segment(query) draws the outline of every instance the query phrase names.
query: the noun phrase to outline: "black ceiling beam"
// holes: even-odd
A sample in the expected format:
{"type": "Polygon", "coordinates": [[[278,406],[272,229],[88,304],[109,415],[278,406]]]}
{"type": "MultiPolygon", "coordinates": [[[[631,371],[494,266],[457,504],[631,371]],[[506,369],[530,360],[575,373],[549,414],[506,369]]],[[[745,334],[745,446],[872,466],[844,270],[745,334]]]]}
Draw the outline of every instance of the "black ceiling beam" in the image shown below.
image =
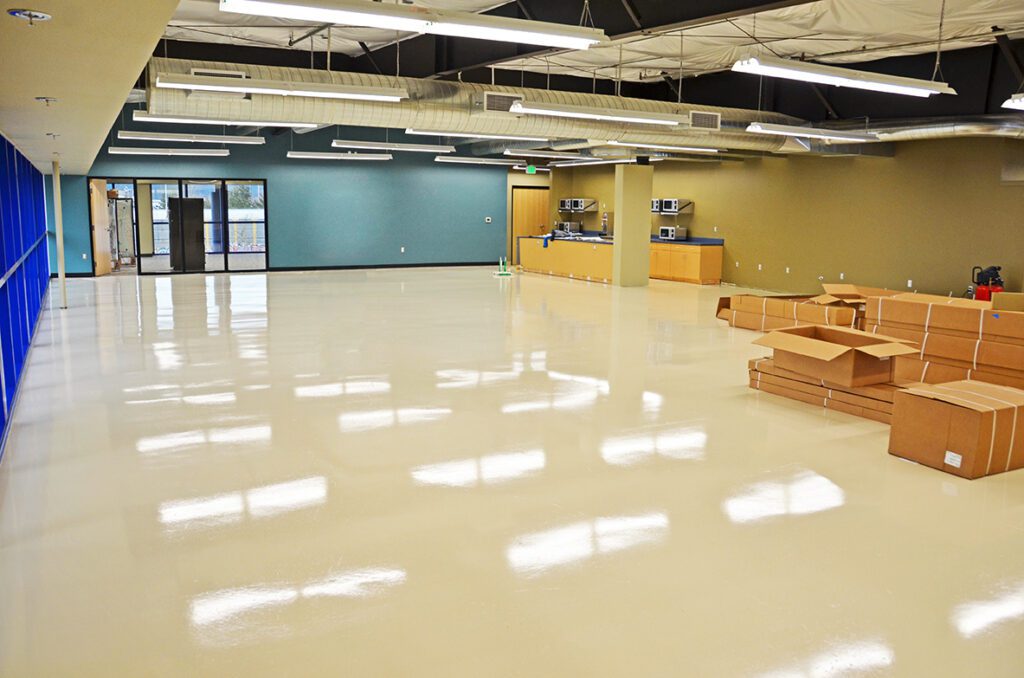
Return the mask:
{"type": "Polygon", "coordinates": [[[319,26],[311,30],[297,38],[290,38],[287,46],[292,47],[296,44],[306,39],[311,38],[331,27],[333,24],[327,23],[319,26]]]}
{"type": "Polygon", "coordinates": [[[642,29],[643,25],[639,14],[632,1],[630,0],[621,0],[621,4],[629,16],[634,25],[638,29],[642,29]]]}
{"type": "Polygon", "coordinates": [[[383,72],[378,64],[374,58],[372,52],[364,41],[359,41],[358,43],[364,54],[374,69],[378,74],[383,74],[383,72]]]}
{"type": "Polygon", "coordinates": [[[1013,48],[1011,41],[1003,31],[998,27],[993,27],[992,31],[997,32],[995,38],[998,46],[1004,58],[1014,74],[1019,84],[1024,84],[1024,68],[1013,48]]]}
{"type": "Polygon", "coordinates": [[[515,3],[520,11],[524,18],[528,20],[534,20],[534,17],[532,13],[523,1],[524,0],[515,0],[515,3]]]}
{"type": "Polygon", "coordinates": [[[820,86],[816,84],[810,84],[811,88],[817,98],[825,108],[829,119],[837,120],[841,117],[838,113],[825,94],[820,86]]]}

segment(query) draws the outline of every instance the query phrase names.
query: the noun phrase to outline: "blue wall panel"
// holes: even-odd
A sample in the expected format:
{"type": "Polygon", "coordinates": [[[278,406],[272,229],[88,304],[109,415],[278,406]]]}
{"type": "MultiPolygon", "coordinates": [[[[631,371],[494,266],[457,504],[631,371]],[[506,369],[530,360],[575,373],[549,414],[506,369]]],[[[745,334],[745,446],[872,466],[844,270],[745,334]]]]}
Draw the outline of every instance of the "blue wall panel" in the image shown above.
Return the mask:
{"type": "Polygon", "coordinates": [[[42,175],[7,140],[0,136],[0,372],[4,386],[0,391],[0,431],[5,439],[10,415],[45,292],[48,284],[49,270],[46,252],[46,210],[42,175]]]}
{"type": "MultiPolygon", "coordinates": [[[[391,162],[294,161],[284,157],[292,144],[301,149],[327,151],[336,132],[330,129],[291,138],[289,133],[269,137],[266,146],[233,146],[229,158],[195,158],[110,156],[103,148],[89,174],[94,177],[159,178],[228,178],[267,179],[270,264],[271,268],[493,262],[505,253],[506,225],[506,168],[435,163],[430,153],[397,153],[391,162]]],[[[62,183],[68,272],[91,271],[91,260],[83,261],[80,253],[89,251],[87,192],[84,177],[65,177],[62,183]]],[[[366,130],[336,133],[351,138],[366,130]]]]}

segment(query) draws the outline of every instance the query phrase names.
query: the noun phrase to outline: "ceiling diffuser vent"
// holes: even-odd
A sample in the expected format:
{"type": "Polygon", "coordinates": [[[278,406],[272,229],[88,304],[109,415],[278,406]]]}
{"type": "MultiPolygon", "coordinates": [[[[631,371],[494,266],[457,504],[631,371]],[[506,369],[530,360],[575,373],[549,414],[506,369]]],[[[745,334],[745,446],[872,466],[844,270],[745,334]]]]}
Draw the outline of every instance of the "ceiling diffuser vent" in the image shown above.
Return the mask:
{"type": "Polygon", "coordinates": [[[690,114],[690,125],[691,129],[698,129],[716,131],[720,130],[721,126],[721,115],[718,113],[699,111],[692,111],[690,114]]]}
{"type": "MultiPolygon", "coordinates": [[[[224,78],[234,78],[242,80],[248,77],[247,73],[241,71],[201,68],[191,68],[190,73],[194,76],[200,76],[224,78]]],[[[190,90],[187,96],[190,98],[217,98],[250,99],[251,96],[243,92],[217,92],[198,90],[190,90]]]]}
{"type": "Polygon", "coordinates": [[[524,97],[517,95],[504,93],[484,92],[484,111],[489,112],[508,113],[513,103],[523,101],[524,97]]]}

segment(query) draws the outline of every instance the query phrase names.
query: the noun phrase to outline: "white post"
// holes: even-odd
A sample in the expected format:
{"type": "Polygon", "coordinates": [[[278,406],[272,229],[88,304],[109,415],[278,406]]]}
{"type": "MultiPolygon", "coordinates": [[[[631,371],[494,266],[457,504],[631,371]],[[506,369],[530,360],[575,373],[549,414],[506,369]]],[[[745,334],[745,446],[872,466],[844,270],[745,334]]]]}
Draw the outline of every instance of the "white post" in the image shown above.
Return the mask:
{"type": "Polygon", "coordinates": [[[52,162],[52,171],[54,202],[54,218],[56,237],[58,276],[61,298],[61,309],[68,309],[66,285],[63,229],[61,194],[60,160],[55,158],[52,162]]]}

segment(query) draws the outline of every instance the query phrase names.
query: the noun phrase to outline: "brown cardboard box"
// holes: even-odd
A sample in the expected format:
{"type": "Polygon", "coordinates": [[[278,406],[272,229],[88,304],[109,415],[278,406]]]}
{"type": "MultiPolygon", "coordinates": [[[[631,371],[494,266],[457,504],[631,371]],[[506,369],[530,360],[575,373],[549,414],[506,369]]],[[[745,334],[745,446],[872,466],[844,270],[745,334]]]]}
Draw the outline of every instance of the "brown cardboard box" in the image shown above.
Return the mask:
{"type": "MultiPolygon", "coordinates": [[[[887,320],[880,324],[875,320],[864,320],[864,330],[905,338],[912,338],[918,344],[922,341],[925,333],[922,325],[899,323],[887,320]]],[[[983,333],[982,339],[985,340],[1024,346],[1024,334],[1017,336],[1010,334],[1002,334],[998,335],[990,333],[983,333]]],[[[935,333],[975,340],[979,338],[977,330],[967,331],[935,327],[929,327],[929,333],[935,333]]]]}
{"type": "Polygon", "coordinates": [[[892,357],[917,353],[915,349],[896,339],[845,328],[812,325],[772,331],[752,343],[774,349],[774,362],[777,367],[849,387],[891,382],[892,376],[892,357]]]}
{"type": "Polygon", "coordinates": [[[788,319],[758,314],[748,313],[727,308],[723,308],[718,313],[717,317],[728,322],[730,326],[745,329],[763,332],[792,327],[800,324],[788,319]]]}
{"type": "Polygon", "coordinates": [[[1011,370],[997,371],[1001,368],[992,368],[976,370],[966,364],[961,364],[948,360],[921,359],[917,356],[900,356],[895,359],[894,372],[894,380],[899,381],[904,380],[935,384],[953,381],[970,380],[1024,389],[1024,371],[1011,370]]]}
{"type": "MultiPolygon", "coordinates": [[[[919,381],[918,379],[906,380],[895,378],[892,383],[871,385],[855,387],[848,387],[799,374],[791,371],[778,368],[770,358],[748,360],[748,370],[774,376],[794,381],[798,381],[834,390],[842,390],[849,393],[891,404],[895,393],[909,383],[919,381]]],[[[902,356],[895,360],[903,360],[902,356]]]]}
{"type": "Polygon", "coordinates": [[[901,292],[887,289],[870,287],[844,283],[822,283],[825,294],[815,298],[829,303],[833,300],[854,306],[859,306],[865,304],[868,298],[890,296],[901,294],[901,292]]]}
{"type": "Polygon", "coordinates": [[[759,372],[752,371],[748,374],[750,379],[762,383],[770,384],[822,398],[886,413],[891,413],[893,404],[857,395],[843,390],[832,389],[808,383],[759,372]]]}
{"type": "Polygon", "coordinates": [[[868,324],[869,332],[895,337],[913,342],[919,349],[919,359],[945,361],[955,365],[965,365],[971,369],[979,369],[991,371],[1004,370],[1019,372],[1024,378],[1024,344],[1012,344],[954,336],[939,332],[925,333],[886,326],[868,324]]]}
{"type": "Polygon", "coordinates": [[[1024,312],[1024,293],[1017,293],[1001,292],[993,295],[992,302],[992,309],[998,311],[998,310],[1018,312],[1024,312]]]}
{"type": "Polygon", "coordinates": [[[914,386],[896,395],[889,446],[889,453],[965,478],[976,478],[1024,467],[1024,434],[1018,435],[1018,429],[1024,430],[1021,414],[1024,403],[1024,391],[1016,389],[970,381],[961,381],[944,384],[914,386]]]}
{"type": "Polygon", "coordinates": [[[888,424],[891,418],[890,414],[853,405],[801,392],[765,382],[752,379],[749,384],[750,388],[805,403],[884,423],[888,424]]]}
{"type": "Polygon", "coordinates": [[[856,322],[856,310],[837,303],[829,304],[817,302],[805,296],[787,297],[775,296],[736,295],[730,299],[730,308],[736,311],[788,319],[795,322],[790,325],[800,322],[813,324],[851,326],[856,322]]]}

